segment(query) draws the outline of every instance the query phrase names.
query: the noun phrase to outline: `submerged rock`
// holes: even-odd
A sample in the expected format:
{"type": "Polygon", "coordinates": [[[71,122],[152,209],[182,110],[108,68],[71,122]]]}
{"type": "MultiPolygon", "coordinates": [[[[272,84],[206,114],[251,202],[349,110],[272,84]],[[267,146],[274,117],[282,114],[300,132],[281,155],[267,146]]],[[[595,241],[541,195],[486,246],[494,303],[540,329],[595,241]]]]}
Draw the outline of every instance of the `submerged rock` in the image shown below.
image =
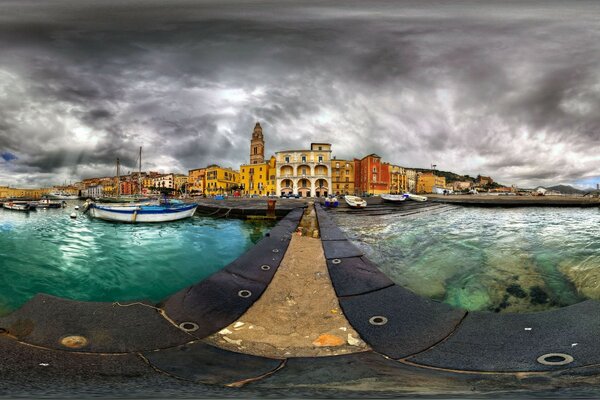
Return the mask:
{"type": "Polygon", "coordinates": [[[539,286],[535,286],[530,288],[530,300],[532,304],[543,304],[548,303],[549,299],[549,297],[547,293],[539,286]]]}
{"type": "Polygon", "coordinates": [[[508,286],[506,290],[507,293],[515,297],[519,298],[523,298],[527,297],[527,294],[519,284],[513,284],[509,286],[508,286]]]}

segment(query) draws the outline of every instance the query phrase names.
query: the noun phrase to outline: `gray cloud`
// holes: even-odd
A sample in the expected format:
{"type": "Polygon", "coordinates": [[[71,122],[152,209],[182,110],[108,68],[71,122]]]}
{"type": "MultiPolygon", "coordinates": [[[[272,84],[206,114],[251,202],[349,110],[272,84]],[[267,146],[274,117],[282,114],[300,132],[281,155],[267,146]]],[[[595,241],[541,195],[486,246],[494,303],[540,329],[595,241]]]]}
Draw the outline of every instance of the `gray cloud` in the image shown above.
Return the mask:
{"type": "Polygon", "coordinates": [[[600,138],[599,38],[600,6],[593,2],[510,2],[488,3],[463,1],[447,2],[307,2],[303,3],[212,1],[138,2],[134,3],[108,2],[97,3],[20,1],[4,3],[0,24],[0,44],[4,51],[0,64],[0,153],[8,152],[19,157],[9,163],[0,159],[0,184],[48,184],[113,173],[116,156],[121,158],[125,169],[136,169],[137,147],[144,146],[144,169],[183,171],[216,162],[235,167],[247,161],[250,135],[255,122],[260,120],[267,138],[267,152],[308,146],[310,141],[331,141],[338,158],[361,157],[374,151],[393,163],[424,168],[435,162],[439,168],[472,175],[485,174],[507,184],[569,183],[600,175],[596,146],[600,138]]]}

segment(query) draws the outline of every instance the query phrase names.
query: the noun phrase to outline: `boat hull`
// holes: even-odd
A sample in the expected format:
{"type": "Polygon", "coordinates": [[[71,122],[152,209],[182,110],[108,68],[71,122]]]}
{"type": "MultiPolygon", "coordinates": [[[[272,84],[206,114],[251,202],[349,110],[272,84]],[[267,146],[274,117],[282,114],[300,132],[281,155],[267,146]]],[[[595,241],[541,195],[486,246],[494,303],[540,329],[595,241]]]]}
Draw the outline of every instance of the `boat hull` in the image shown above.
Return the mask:
{"type": "Polygon", "coordinates": [[[364,208],[367,206],[367,202],[363,199],[359,197],[353,196],[345,196],[344,199],[347,204],[350,208],[364,208]]]}
{"type": "Polygon", "coordinates": [[[397,203],[402,202],[406,200],[406,197],[402,195],[398,195],[384,194],[385,195],[381,195],[381,197],[384,201],[393,203],[397,203]]]}
{"type": "Polygon", "coordinates": [[[411,200],[416,201],[423,202],[427,201],[427,197],[413,194],[409,193],[408,193],[404,195],[404,196],[411,200]]]}
{"type": "Polygon", "coordinates": [[[2,205],[6,209],[17,211],[29,211],[35,209],[30,204],[16,203],[9,202],[2,205]]]}
{"type": "Polygon", "coordinates": [[[198,205],[194,204],[188,206],[172,208],[145,206],[138,207],[134,206],[114,207],[106,207],[94,205],[89,208],[89,212],[92,217],[109,221],[129,223],[144,223],[167,222],[179,220],[192,217],[198,205]]]}

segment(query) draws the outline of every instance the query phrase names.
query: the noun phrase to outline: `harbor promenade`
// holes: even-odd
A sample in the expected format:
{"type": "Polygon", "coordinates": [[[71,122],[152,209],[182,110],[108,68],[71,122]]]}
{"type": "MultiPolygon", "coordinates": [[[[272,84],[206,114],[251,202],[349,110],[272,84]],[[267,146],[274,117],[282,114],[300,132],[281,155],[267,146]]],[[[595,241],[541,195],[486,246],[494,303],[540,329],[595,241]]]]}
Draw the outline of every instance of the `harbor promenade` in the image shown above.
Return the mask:
{"type": "MultiPolygon", "coordinates": [[[[222,270],[156,304],[144,301],[101,303],[71,301],[41,294],[10,315],[0,318],[0,350],[4,356],[0,364],[0,395],[79,397],[83,395],[130,397],[222,396],[251,397],[263,396],[363,397],[456,395],[462,397],[489,395],[517,397],[529,393],[553,394],[558,387],[563,395],[599,394],[600,370],[600,303],[592,300],[552,311],[527,314],[500,314],[466,311],[420,297],[389,280],[346,236],[331,217],[331,212],[369,212],[342,208],[328,212],[319,204],[305,203],[291,209],[261,241],[222,270]]],[[[374,205],[370,212],[403,213],[425,212],[448,205],[409,202],[397,206],[374,205]]]]}

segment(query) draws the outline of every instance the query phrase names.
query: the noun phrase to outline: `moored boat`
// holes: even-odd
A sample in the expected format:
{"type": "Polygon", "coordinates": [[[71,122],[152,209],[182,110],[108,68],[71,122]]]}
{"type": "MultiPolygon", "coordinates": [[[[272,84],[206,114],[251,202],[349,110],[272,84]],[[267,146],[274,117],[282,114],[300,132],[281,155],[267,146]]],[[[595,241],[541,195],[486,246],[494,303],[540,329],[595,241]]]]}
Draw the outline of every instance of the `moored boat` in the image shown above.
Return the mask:
{"type": "Polygon", "coordinates": [[[405,193],[403,196],[411,200],[416,201],[423,202],[427,201],[428,198],[426,196],[422,196],[410,193],[405,193]]]}
{"type": "Polygon", "coordinates": [[[3,208],[18,211],[28,211],[35,210],[35,206],[28,202],[22,201],[8,201],[3,204],[3,208]]]}
{"type": "Polygon", "coordinates": [[[388,202],[397,203],[402,202],[406,200],[406,197],[403,195],[383,194],[382,193],[381,197],[384,201],[388,202]]]}
{"type": "Polygon", "coordinates": [[[349,207],[354,208],[365,208],[367,205],[367,201],[361,198],[356,196],[346,195],[344,198],[345,202],[347,203],[349,207]]]}
{"type": "Polygon", "coordinates": [[[195,203],[185,204],[170,204],[128,205],[118,206],[114,205],[108,206],[89,203],[85,209],[92,217],[110,221],[131,223],[146,222],[167,222],[179,220],[193,216],[198,205],[195,203]]]}
{"type": "Polygon", "coordinates": [[[52,192],[48,194],[48,198],[55,200],[78,200],[79,196],[63,192],[52,192]]]}
{"type": "Polygon", "coordinates": [[[40,208],[63,208],[66,204],[65,200],[61,201],[53,201],[47,198],[46,198],[37,202],[37,207],[40,208]]]}
{"type": "Polygon", "coordinates": [[[337,198],[334,196],[329,197],[325,198],[324,205],[327,207],[338,207],[339,203],[337,198]]]}

